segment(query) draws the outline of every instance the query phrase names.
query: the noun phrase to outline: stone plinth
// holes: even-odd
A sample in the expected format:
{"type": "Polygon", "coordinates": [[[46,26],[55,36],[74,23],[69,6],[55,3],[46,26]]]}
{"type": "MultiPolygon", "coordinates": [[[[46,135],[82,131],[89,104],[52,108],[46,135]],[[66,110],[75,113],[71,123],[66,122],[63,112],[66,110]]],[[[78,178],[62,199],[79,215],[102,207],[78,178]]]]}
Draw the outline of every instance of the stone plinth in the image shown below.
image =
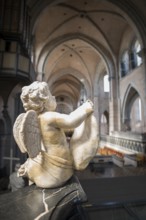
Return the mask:
{"type": "Polygon", "coordinates": [[[85,194],[77,178],[74,177],[68,181],[64,186],[58,188],[52,189],[44,189],[36,187],[36,185],[29,186],[15,192],[6,194],[0,197],[0,219],[5,220],[43,220],[59,220],[74,219],[73,216],[77,214],[77,208],[81,203],[86,201],[87,199],[85,194]]]}

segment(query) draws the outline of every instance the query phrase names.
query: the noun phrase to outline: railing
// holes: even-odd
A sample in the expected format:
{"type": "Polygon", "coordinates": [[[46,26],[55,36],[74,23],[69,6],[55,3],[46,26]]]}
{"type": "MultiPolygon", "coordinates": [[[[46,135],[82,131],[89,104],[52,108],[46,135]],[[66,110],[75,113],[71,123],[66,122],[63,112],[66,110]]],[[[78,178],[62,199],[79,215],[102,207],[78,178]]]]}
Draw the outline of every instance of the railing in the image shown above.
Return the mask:
{"type": "Polygon", "coordinates": [[[139,135],[135,135],[134,137],[133,133],[131,136],[129,133],[129,136],[127,135],[124,136],[122,132],[120,138],[120,132],[118,136],[117,135],[113,136],[105,135],[100,136],[100,144],[106,144],[115,148],[119,148],[117,149],[123,151],[129,151],[139,153],[145,154],[146,152],[146,141],[145,136],[139,135]]]}

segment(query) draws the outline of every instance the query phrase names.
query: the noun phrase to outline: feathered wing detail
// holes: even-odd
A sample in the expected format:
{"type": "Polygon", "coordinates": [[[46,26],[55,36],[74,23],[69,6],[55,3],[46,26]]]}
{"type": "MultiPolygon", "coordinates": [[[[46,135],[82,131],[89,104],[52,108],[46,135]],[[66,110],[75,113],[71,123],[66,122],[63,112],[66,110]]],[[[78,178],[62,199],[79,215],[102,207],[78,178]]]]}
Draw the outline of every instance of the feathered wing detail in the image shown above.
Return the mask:
{"type": "Polygon", "coordinates": [[[22,129],[21,128],[22,122],[25,115],[25,113],[20,114],[18,117],[17,117],[13,127],[13,132],[14,138],[22,153],[28,152],[27,151],[27,150],[23,142],[22,137],[23,134],[21,132],[22,129]]]}
{"type": "Polygon", "coordinates": [[[13,129],[14,136],[15,140],[19,147],[22,152],[27,152],[29,156],[30,157],[32,158],[37,156],[41,150],[41,137],[40,128],[38,120],[38,117],[36,112],[32,110],[31,110],[26,113],[24,113],[18,116],[15,122],[13,129]]]}
{"type": "Polygon", "coordinates": [[[76,170],[82,170],[86,168],[93,157],[96,155],[98,146],[97,127],[97,123],[96,119],[92,113],[82,124],[75,129],[72,137],[70,142],[70,146],[74,162],[74,166],[76,170]]]}

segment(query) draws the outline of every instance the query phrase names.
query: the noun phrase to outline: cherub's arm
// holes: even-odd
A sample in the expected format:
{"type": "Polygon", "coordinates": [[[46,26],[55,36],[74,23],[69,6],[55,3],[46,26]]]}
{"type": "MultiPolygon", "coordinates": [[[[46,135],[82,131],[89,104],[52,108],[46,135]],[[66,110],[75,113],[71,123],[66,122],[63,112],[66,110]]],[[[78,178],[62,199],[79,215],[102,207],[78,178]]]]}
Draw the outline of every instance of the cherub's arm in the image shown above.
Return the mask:
{"type": "Polygon", "coordinates": [[[76,110],[69,114],[70,115],[56,113],[55,122],[53,122],[53,125],[60,128],[65,129],[71,129],[75,128],[81,124],[92,112],[93,114],[93,103],[89,100],[87,101],[81,106],[76,109],[76,110]]]}

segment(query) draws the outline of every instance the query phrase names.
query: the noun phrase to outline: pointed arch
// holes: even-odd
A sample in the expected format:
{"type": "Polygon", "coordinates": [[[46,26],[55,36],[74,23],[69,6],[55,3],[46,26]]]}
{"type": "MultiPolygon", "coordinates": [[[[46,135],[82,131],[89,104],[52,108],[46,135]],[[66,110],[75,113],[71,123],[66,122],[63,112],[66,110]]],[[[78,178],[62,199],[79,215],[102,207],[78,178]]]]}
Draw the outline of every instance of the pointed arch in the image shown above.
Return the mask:
{"type": "Polygon", "coordinates": [[[19,114],[23,112],[22,104],[20,99],[20,95],[22,87],[22,85],[21,84],[17,84],[13,89],[10,94],[8,100],[8,112],[10,116],[12,123],[13,123],[18,115],[19,114]],[[12,107],[13,105],[13,109],[12,107]]]}
{"type": "Polygon", "coordinates": [[[131,51],[130,56],[130,63],[131,69],[133,69],[141,65],[142,63],[142,57],[140,56],[141,50],[141,46],[138,39],[136,39],[138,38],[134,39],[131,46],[131,50],[129,51],[131,51]]]}
{"type": "Polygon", "coordinates": [[[142,117],[142,101],[139,93],[136,88],[135,88],[130,84],[127,90],[124,100],[123,104],[123,108],[122,112],[123,118],[124,129],[136,132],[141,132],[142,130],[142,126],[143,122],[142,117]]]}
{"type": "MultiPolygon", "coordinates": [[[[51,76],[47,81],[51,91],[53,94],[54,95],[56,96],[57,95],[53,93],[54,88],[56,87],[58,82],[62,82],[59,80],[63,79],[64,82],[66,82],[68,81],[64,78],[70,77],[70,82],[71,87],[70,87],[72,91],[72,95],[73,99],[77,102],[79,101],[79,94],[80,86],[78,85],[84,84],[85,93],[88,98],[91,98],[92,94],[91,93],[91,86],[87,79],[84,77],[82,73],[75,69],[71,68],[65,68],[67,69],[62,69],[58,71],[57,71],[52,75],[51,76]],[[74,82],[71,78],[72,78],[76,79],[74,82]],[[82,79],[84,79],[84,81],[82,84],[82,79]],[[78,83],[76,84],[75,84],[75,82],[76,81],[78,83]]],[[[61,92],[62,94],[62,91],[61,92]]]]}
{"type": "Polygon", "coordinates": [[[109,132],[109,115],[108,111],[105,110],[102,114],[100,120],[100,131],[101,135],[107,135],[109,132]]]}
{"type": "Polygon", "coordinates": [[[40,72],[44,72],[44,65],[46,61],[46,60],[49,55],[54,49],[56,47],[62,43],[66,42],[66,41],[75,39],[79,39],[85,42],[90,45],[90,46],[94,48],[94,49],[102,58],[108,71],[110,76],[112,76],[115,71],[114,71],[115,69],[114,60],[112,56],[109,52],[105,47],[95,40],[91,38],[90,37],[80,33],[81,34],[68,34],[64,35],[63,39],[60,37],[57,38],[53,40],[44,46],[41,51],[39,56],[37,64],[36,71],[40,72]]]}

